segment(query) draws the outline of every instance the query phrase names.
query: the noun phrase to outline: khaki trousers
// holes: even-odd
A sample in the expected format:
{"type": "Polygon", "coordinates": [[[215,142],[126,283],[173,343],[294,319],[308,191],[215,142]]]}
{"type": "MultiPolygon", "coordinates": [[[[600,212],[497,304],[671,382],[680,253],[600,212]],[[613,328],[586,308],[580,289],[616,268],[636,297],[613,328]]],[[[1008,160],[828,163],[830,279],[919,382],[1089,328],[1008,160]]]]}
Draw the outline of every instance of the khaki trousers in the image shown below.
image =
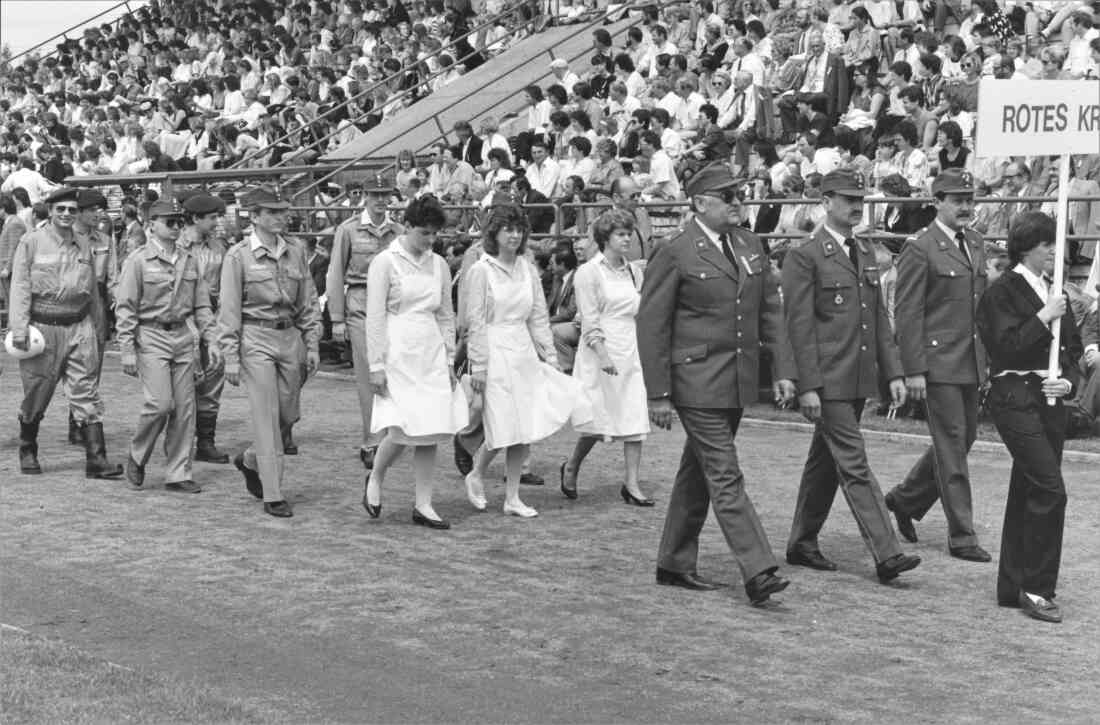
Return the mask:
{"type": "Polygon", "coordinates": [[[365,286],[361,285],[348,288],[346,296],[346,324],[352,349],[352,357],[362,423],[362,432],[361,447],[377,445],[377,438],[371,435],[371,425],[373,405],[373,392],[370,385],[365,326],[367,292],[365,286]]]}
{"type": "Polygon", "coordinates": [[[264,501],[271,502],[284,500],[281,490],[284,468],[284,457],[280,421],[293,422],[298,420],[304,342],[298,329],[276,330],[245,324],[242,329],[240,352],[241,360],[241,378],[248,398],[253,436],[253,442],[245,452],[245,464],[258,471],[263,485],[264,501]]]}
{"type": "Polygon", "coordinates": [[[20,361],[19,366],[25,396],[20,409],[20,419],[28,423],[41,421],[59,382],[64,381],[68,392],[69,406],[77,423],[93,423],[102,421],[103,406],[98,389],[97,362],[101,354],[94,324],[89,315],[82,320],[74,325],[53,325],[34,323],[45,339],[45,348],[42,354],[30,359],[20,361]]]}
{"type": "Polygon", "coordinates": [[[166,459],[165,483],[173,483],[192,480],[192,445],[194,438],[195,412],[195,340],[193,331],[187,326],[168,331],[149,326],[140,326],[136,337],[138,374],[142,384],[144,400],[130,448],[130,457],[141,466],[146,465],[163,430],[165,435],[164,448],[166,459]]]}

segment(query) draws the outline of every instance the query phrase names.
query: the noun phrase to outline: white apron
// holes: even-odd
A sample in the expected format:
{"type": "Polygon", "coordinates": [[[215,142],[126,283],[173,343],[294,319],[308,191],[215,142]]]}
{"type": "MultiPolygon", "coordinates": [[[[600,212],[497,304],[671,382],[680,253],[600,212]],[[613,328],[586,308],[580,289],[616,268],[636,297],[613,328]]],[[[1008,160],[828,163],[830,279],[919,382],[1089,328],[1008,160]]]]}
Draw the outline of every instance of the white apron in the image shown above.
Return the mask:
{"type": "Polygon", "coordinates": [[[593,421],[574,427],[579,433],[617,440],[643,440],[650,429],[647,396],[637,345],[635,319],[641,299],[631,274],[615,274],[600,262],[593,262],[601,283],[601,303],[600,326],[604,334],[604,345],[618,372],[614,377],[602,371],[597,353],[582,341],[577,352],[573,374],[582,384],[585,393],[593,408],[593,421]]]}
{"type": "Polygon", "coordinates": [[[371,433],[387,430],[394,442],[404,445],[432,445],[447,441],[468,422],[468,406],[462,387],[457,385],[452,391],[445,345],[434,314],[442,302],[440,285],[438,261],[432,257],[432,275],[402,273],[402,265],[395,261],[392,269],[400,278],[398,312],[388,312],[386,323],[387,345],[385,360],[388,396],[374,396],[371,433]]]}
{"type": "Polygon", "coordinates": [[[489,449],[498,449],[520,444],[529,444],[549,437],[572,419],[575,424],[591,420],[591,411],[578,382],[539,359],[527,325],[533,305],[530,265],[523,259],[517,261],[519,273],[506,280],[497,280],[498,275],[488,274],[492,298],[491,319],[487,321],[487,340],[488,362],[483,414],[486,444],[489,449]]]}

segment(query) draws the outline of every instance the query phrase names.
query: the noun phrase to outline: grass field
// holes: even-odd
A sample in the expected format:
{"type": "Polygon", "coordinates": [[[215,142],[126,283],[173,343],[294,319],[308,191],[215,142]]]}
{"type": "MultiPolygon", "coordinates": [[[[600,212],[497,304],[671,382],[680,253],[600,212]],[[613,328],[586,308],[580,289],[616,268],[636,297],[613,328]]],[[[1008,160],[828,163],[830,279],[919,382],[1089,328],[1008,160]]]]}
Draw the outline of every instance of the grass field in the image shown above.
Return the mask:
{"type": "MultiPolygon", "coordinates": [[[[851,516],[839,499],[821,542],[841,571],[827,574],[782,567],[793,582],[775,610],[748,607],[734,563],[713,521],[703,531],[699,570],[732,586],[720,592],[697,594],[653,584],[654,557],[683,432],[657,433],[646,443],[642,486],[659,501],[656,509],[627,508],[617,497],[622,451],[598,446],[581,476],[581,499],[567,502],[557,491],[556,469],[574,442],[567,431],[536,447],[536,467],[551,485],[522,492],[542,514],[530,522],[502,516],[499,474],[489,488],[491,511],[477,514],[467,504],[448,449],[441,450],[437,510],[455,525],[451,532],[434,532],[411,525],[412,482],[407,458],[386,483],[381,520],[369,520],[360,506],[362,473],[355,457],[358,428],[353,389],[343,380],[322,378],[307,385],[297,437],[303,453],[288,460],[287,490],[297,515],[282,521],[264,515],[231,466],[195,465],[202,495],[172,495],[159,486],[160,459],[148,467],[153,490],[134,493],[118,482],[84,481],[80,451],[64,443],[64,406],[55,403],[42,429],[40,478],[18,475],[15,420],[20,384],[8,359],[0,388],[0,534],[0,621],[31,633],[0,631],[0,721],[7,722],[770,722],[1094,722],[1100,702],[1096,575],[1100,568],[1100,459],[1085,457],[1065,464],[1070,499],[1059,600],[1067,616],[1063,626],[1043,625],[994,604],[995,565],[966,563],[947,557],[943,516],[937,506],[918,527],[922,541],[907,547],[925,562],[895,586],[880,585],[851,516]]],[[[746,423],[737,439],[750,490],[774,549],[782,553],[809,434],[746,423]]],[[[984,450],[972,454],[976,526],[983,544],[996,554],[1009,465],[1002,451],[984,450]]],[[[122,376],[111,356],[104,374],[109,454],[121,462],[140,398],[137,382],[122,376]]],[[[870,438],[871,462],[884,487],[901,478],[921,450],[914,442],[870,438]]],[[[229,448],[247,441],[247,406],[240,390],[227,389],[220,440],[229,448]]]]}

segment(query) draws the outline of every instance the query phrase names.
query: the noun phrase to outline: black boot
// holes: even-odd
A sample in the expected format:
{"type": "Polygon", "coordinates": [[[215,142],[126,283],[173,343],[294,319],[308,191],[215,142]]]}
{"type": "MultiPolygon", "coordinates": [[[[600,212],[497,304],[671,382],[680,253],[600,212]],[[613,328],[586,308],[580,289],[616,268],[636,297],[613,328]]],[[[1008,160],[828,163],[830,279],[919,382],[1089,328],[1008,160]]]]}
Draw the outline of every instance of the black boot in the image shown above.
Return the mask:
{"type": "Polygon", "coordinates": [[[39,422],[27,423],[20,420],[20,441],[19,456],[21,473],[34,475],[43,473],[37,458],[38,447],[37,440],[39,428],[39,422]]]}
{"type": "Polygon", "coordinates": [[[83,445],[84,441],[82,437],[82,432],[73,415],[70,410],[68,421],[69,425],[68,432],[68,443],[74,445],[83,445]]]}
{"type": "Polygon", "coordinates": [[[215,437],[217,417],[215,413],[199,413],[196,418],[196,445],[195,460],[205,462],[220,464],[229,464],[229,456],[217,448],[215,444],[215,437]]]}
{"type": "Polygon", "coordinates": [[[86,453],[86,479],[110,479],[117,478],[123,475],[123,466],[119,464],[113,464],[108,461],[106,456],[104,435],[102,423],[85,423],[82,429],[86,453]]]}

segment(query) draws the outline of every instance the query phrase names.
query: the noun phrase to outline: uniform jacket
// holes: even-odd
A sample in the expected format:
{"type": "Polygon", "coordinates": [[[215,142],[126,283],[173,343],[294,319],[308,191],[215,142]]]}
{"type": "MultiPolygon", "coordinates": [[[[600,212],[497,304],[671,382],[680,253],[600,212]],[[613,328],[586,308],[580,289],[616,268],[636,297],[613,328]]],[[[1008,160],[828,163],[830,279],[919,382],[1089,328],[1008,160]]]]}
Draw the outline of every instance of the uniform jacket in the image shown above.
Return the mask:
{"type": "Polygon", "coordinates": [[[254,233],[229,249],[222,264],[221,294],[217,325],[218,342],[224,355],[227,372],[239,372],[241,330],[245,320],[275,321],[290,320],[299,331],[308,350],[317,352],[321,333],[321,317],[304,247],[281,237],[277,249],[269,252],[263,247],[252,250],[252,242],[257,239],[254,233]]]}
{"type": "Polygon", "coordinates": [[[903,376],[897,348],[894,341],[880,287],[880,273],[872,246],[865,240],[858,240],[860,271],[854,270],[844,247],[823,226],[803,245],[787,252],[782,273],[787,330],[792,344],[799,392],[817,391],[823,400],[851,400],[869,397],[877,392],[879,374],[889,380],[903,376]]]}
{"type": "MultiPolygon", "coordinates": [[[[977,322],[980,336],[988,352],[991,377],[1005,370],[1047,370],[1048,356],[1053,336],[1050,329],[1040,321],[1036,314],[1045,305],[1024,277],[1013,270],[1008,270],[989,286],[979,303],[977,322]]],[[[1062,377],[1070,381],[1076,390],[1080,380],[1077,362],[1083,353],[1081,338],[1067,303],[1067,313],[1060,318],[1060,362],[1062,377]]]]}
{"type": "Polygon", "coordinates": [[[784,329],[778,285],[769,271],[768,261],[759,238],[742,228],[730,232],[730,243],[738,264],[733,266],[693,218],[678,235],[659,247],[647,265],[637,320],[638,345],[649,399],[670,398],[674,406],[709,408],[742,408],[759,398],[759,364],[761,348],[768,345],[772,354],[774,379],[794,377],[790,348],[784,329]]]}
{"type": "Polygon", "coordinates": [[[35,314],[54,315],[92,314],[94,320],[99,318],[102,302],[97,290],[91,246],[87,237],[74,233],[71,241],[65,241],[51,223],[47,222],[42,228],[29,232],[20,240],[12,260],[10,287],[10,326],[17,336],[26,334],[28,324],[33,321],[35,314]]]}
{"type": "Polygon", "coordinates": [[[946,234],[938,222],[934,222],[914,238],[905,243],[898,258],[895,304],[896,337],[904,373],[908,376],[922,374],[932,383],[979,384],[985,379],[987,364],[986,354],[978,333],[976,321],[977,307],[987,285],[984,245],[980,234],[968,229],[964,231],[970,260],[960,252],[956,239],[946,234]]]}
{"type": "Polygon", "coordinates": [[[213,236],[203,239],[194,227],[189,227],[182,233],[176,246],[190,251],[195,260],[199,274],[204,280],[208,289],[213,309],[217,309],[220,292],[220,280],[222,263],[228,248],[225,238],[213,236]]]}
{"type": "Polygon", "coordinates": [[[138,327],[143,324],[180,322],[192,317],[196,330],[209,345],[215,341],[215,327],[208,286],[200,271],[196,256],[189,249],[177,248],[175,263],[164,255],[158,244],[148,243],[130,254],[123,264],[116,293],[116,328],[123,364],[136,362],[136,351],[141,345],[138,327]]]}
{"type": "Polygon", "coordinates": [[[357,214],[338,226],[333,240],[326,285],[330,318],[335,323],[344,322],[346,317],[346,299],[345,286],[366,285],[370,261],[404,231],[402,226],[388,217],[378,227],[370,222],[363,224],[363,214],[357,214]]]}

